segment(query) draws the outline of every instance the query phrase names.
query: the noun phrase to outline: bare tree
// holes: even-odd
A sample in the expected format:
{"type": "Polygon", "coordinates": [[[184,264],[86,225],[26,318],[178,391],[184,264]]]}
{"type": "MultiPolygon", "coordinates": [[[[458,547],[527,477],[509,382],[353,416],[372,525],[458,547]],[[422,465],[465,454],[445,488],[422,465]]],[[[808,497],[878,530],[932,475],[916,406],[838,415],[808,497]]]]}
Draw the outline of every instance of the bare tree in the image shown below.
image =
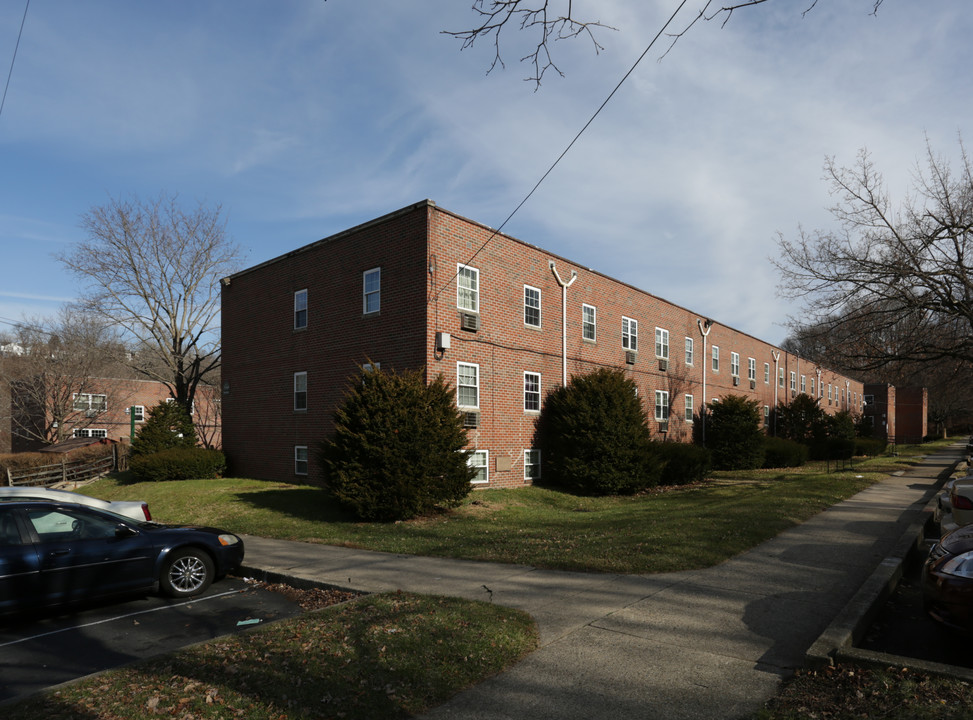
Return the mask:
{"type": "MultiPolygon", "coordinates": [[[[479,19],[475,27],[463,30],[442,32],[461,40],[463,49],[472,47],[476,40],[492,38],[495,52],[488,73],[498,66],[505,67],[501,50],[501,35],[509,28],[530,34],[533,38],[533,50],[520,58],[520,62],[530,62],[533,67],[533,76],[527,79],[539,87],[546,72],[552,70],[563,76],[553,57],[552,46],[554,41],[584,37],[591,42],[596,54],[603,49],[596,37],[596,30],[617,30],[599,21],[578,16],[574,12],[573,0],[473,0],[472,9],[479,19]]],[[[746,0],[725,4],[712,0],[707,0],[693,18],[685,23],[681,31],[667,34],[671,41],[670,48],[700,21],[720,21],[724,27],[736,11],[764,4],[771,0],[746,0]]],[[[872,7],[872,14],[876,13],[884,0],[866,0],[872,7]]],[[[818,0],[807,0],[804,15],[817,5],[818,0]]],[[[680,5],[676,14],[683,10],[680,5]]]]}
{"type": "Polygon", "coordinates": [[[804,300],[806,322],[793,324],[805,344],[825,346],[840,366],[866,372],[894,364],[954,358],[968,365],[973,352],[973,272],[970,254],[973,250],[973,168],[960,140],[960,163],[956,171],[927,145],[926,167],[916,166],[912,194],[897,208],[892,206],[882,178],[865,150],[860,152],[854,168],[839,168],[833,158],[826,161],[826,175],[839,202],[830,210],[838,222],[838,229],[811,233],[800,232],[796,241],[779,236],[780,258],[774,262],[783,275],[779,289],[783,296],[804,300]]]}
{"type": "Polygon", "coordinates": [[[116,337],[109,327],[67,305],[53,321],[29,320],[17,325],[14,343],[18,350],[0,359],[0,381],[9,393],[11,433],[28,443],[55,443],[67,438],[70,430],[87,427],[95,423],[108,407],[124,404],[127,398],[122,387],[103,378],[113,375],[110,358],[117,355],[119,345],[116,337]]]}
{"type": "Polygon", "coordinates": [[[125,329],[138,351],[132,364],[141,374],[165,384],[176,401],[191,409],[198,384],[220,367],[220,353],[218,319],[220,307],[219,279],[238,269],[242,256],[239,248],[228,239],[220,206],[208,207],[201,204],[186,210],[174,196],[163,193],[153,201],[111,199],[106,205],[95,207],[83,216],[82,225],[89,236],[69,253],[58,256],[61,262],[90,287],[83,306],[96,316],[125,329]]]}

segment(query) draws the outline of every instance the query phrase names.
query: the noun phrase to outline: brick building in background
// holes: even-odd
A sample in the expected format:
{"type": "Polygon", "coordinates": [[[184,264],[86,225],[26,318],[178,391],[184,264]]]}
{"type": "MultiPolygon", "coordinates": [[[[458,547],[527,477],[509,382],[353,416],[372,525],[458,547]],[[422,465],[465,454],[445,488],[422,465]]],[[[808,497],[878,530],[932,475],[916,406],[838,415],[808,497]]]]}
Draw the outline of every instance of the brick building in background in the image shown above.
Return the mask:
{"type": "Polygon", "coordinates": [[[864,417],[872,429],[873,436],[891,443],[921,443],[928,434],[928,393],[926,388],[908,387],[898,387],[883,383],[867,383],[864,387],[865,405],[862,411],[864,417]]]}
{"type": "MultiPolygon", "coordinates": [[[[169,390],[162,382],[119,378],[86,378],[82,392],[71,392],[72,409],[60,427],[60,440],[76,437],[104,439],[130,442],[133,423],[136,433],[148,416],[148,410],[171,397],[169,390]]],[[[21,452],[36,451],[55,441],[59,430],[41,408],[32,408],[30,403],[17,400],[18,385],[15,381],[0,388],[0,401],[3,409],[0,413],[4,420],[0,430],[0,452],[21,452]]],[[[211,447],[221,447],[221,433],[218,394],[212,389],[203,385],[197,391],[193,417],[201,442],[211,447]]],[[[31,377],[24,380],[35,385],[41,378],[31,377]]]]}
{"type": "Polygon", "coordinates": [[[535,426],[545,394],[571,376],[605,366],[622,368],[637,386],[657,439],[688,441],[692,436],[692,416],[707,402],[733,392],[757,400],[769,421],[771,408],[803,392],[819,398],[826,412],[861,411],[863,384],[701,315],[423,201],[249,268],[222,280],[223,446],[235,475],[286,481],[318,479],[317,446],[331,432],[333,414],[358,368],[370,363],[385,369],[425,368],[427,379],[441,373],[457,391],[457,403],[465,415],[480,485],[518,487],[542,476],[543,462],[535,442],[535,426]]]}

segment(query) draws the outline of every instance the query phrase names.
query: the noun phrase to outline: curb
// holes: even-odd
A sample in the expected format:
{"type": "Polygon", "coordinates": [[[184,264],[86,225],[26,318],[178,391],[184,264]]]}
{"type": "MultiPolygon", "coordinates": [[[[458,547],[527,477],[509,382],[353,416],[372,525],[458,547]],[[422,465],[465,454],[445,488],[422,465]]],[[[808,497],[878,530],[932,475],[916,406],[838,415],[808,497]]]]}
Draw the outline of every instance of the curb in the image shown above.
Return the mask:
{"type": "Polygon", "coordinates": [[[849,662],[883,669],[889,667],[908,667],[933,675],[973,681],[973,669],[862,649],[856,647],[887,600],[895,590],[908,562],[918,560],[928,552],[927,532],[933,525],[939,490],[962,460],[958,459],[937,476],[937,481],[924,506],[916,512],[916,516],[888,555],[865,581],[856,593],[807,651],[805,655],[805,665],[811,669],[833,665],[837,662],[849,662]]]}

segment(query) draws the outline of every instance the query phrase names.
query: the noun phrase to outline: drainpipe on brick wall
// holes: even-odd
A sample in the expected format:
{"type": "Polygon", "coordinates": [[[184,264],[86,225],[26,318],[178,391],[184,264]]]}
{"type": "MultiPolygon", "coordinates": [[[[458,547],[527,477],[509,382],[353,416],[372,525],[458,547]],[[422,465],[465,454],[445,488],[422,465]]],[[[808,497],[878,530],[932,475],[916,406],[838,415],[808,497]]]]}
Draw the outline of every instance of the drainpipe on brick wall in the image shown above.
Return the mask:
{"type": "Polygon", "coordinates": [[[710,331],[713,322],[709,319],[705,320],[697,319],[697,324],[703,339],[702,366],[702,405],[700,419],[701,417],[701,441],[704,448],[706,443],[705,432],[706,406],[706,367],[709,360],[707,354],[706,339],[710,331]]]}
{"type": "Polygon", "coordinates": [[[773,436],[776,437],[776,427],[777,415],[776,410],[779,403],[778,397],[780,385],[780,370],[779,366],[780,352],[777,350],[773,350],[772,355],[775,361],[775,377],[774,382],[775,388],[774,403],[773,436]]]}
{"type": "Polygon", "coordinates": [[[562,280],[555,266],[554,261],[549,261],[549,266],[556,280],[562,289],[562,386],[566,387],[567,383],[566,333],[566,302],[567,288],[570,287],[577,278],[577,272],[573,270],[572,271],[570,280],[566,282],[562,280]]]}

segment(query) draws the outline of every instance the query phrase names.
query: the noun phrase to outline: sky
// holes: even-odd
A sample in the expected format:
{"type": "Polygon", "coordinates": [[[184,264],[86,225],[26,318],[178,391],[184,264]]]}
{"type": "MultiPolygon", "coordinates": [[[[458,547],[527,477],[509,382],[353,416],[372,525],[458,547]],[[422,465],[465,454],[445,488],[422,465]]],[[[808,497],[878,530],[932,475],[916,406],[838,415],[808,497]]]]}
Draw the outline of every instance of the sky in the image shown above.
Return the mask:
{"type": "MultiPolygon", "coordinates": [[[[595,30],[599,53],[586,38],[558,41],[552,51],[563,76],[549,71],[539,88],[528,79],[533,67],[519,62],[534,38],[510,27],[500,45],[504,65],[489,72],[495,49],[488,39],[466,49],[445,31],[473,28],[472,0],[285,0],[180,0],[136,3],[129,0],[31,0],[0,116],[0,334],[25,318],[47,318],[86,291],[55,257],[83,239],[82,214],[115,198],[152,200],[164,192],[222,209],[229,238],[243,248],[248,267],[428,197],[445,209],[494,228],[504,223],[634,65],[682,0],[573,0],[575,14],[615,28],[595,30]]],[[[764,340],[780,344],[801,305],[778,297],[777,237],[836,227],[823,168],[826,157],[850,167],[861,149],[869,151],[895,203],[904,199],[928,145],[949,162],[957,162],[966,120],[973,117],[973,15],[968,0],[885,0],[874,15],[872,0],[773,0],[691,28],[666,55],[667,38],[654,45],[550,174],[503,228],[505,233],[764,340]]],[[[27,0],[0,2],[0,83],[10,71],[27,0]]],[[[685,28],[705,0],[688,0],[669,30],[685,28]]]]}

